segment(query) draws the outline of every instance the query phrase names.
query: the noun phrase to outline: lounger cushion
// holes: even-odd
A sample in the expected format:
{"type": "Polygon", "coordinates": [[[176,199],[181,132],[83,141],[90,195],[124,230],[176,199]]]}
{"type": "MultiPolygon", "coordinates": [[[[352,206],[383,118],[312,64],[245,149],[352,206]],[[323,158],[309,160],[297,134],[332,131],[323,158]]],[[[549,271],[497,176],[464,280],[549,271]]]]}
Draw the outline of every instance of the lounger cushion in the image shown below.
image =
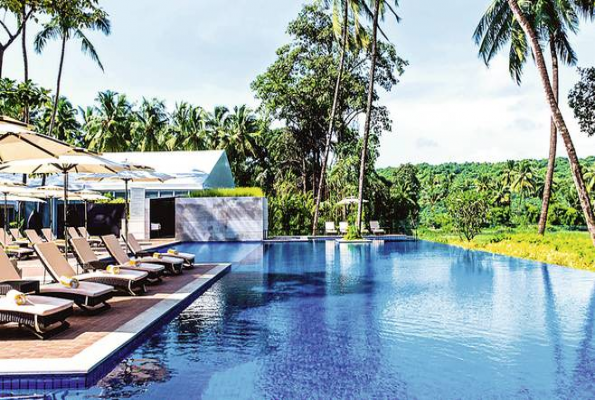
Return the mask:
{"type": "Polygon", "coordinates": [[[20,312],[40,316],[48,316],[72,308],[74,303],[72,301],[55,298],[40,296],[26,296],[30,304],[19,306],[15,302],[4,297],[0,299],[0,311],[20,312]]]}
{"type": "MultiPolygon", "coordinates": [[[[67,287],[59,283],[50,284],[41,286],[40,293],[44,294],[59,293],[69,293],[82,296],[93,297],[99,297],[106,294],[110,293],[115,290],[112,286],[91,282],[80,282],[79,287],[75,289],[67,287]]],[[[82,280],[80,276],[76,276],[77,279],[82,280]]]]}
{"type": "Polygon", "coordinates": [[[173,265],[180,264],[181,264],[185,261],[180,258],[177,258],[168,256],[164,256],[159,258],[149,257],[145,257],[135,258],[134,260],[144,264],[145,263],[158,263],[156,264],[162,263],[175,264],[173,265]]]}
{"type": "Polygon", "coordinates": [[[154,264],[142,262],[142,263],[135,265],[130,265],[126,264],[119,266],[122,268],[150,272],[159,272],[164,271],[165,267],[161,265],[154,264]]]}
{"type": "Polygon", "coordinates": [[[111,274],[104,271],[96,271],[87,273],[77,276],[77,279],[83,280],[95,277],[104,277],[106,276],[112,278],[125,280],[130,281],[137,281],[146,278],[148,274],[146,272],[138,270],[126,269],[122,268],[119,274],[111,274]]]}
{"type": "Polygon", "coordinates": [[[174,254],[165,253],[163,254],[167,257],[176,258],[180,258],[190,261],[194,260],[195,256],[194,254],[188,253],[178,252],[178,254],[172,255],[174,254]]]}

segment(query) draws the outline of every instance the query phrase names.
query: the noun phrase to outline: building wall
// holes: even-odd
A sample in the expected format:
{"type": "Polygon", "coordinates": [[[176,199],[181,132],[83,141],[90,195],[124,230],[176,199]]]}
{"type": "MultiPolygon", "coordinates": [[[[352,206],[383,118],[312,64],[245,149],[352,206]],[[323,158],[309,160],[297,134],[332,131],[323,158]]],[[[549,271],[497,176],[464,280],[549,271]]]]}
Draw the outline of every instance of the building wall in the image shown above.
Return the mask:
{"type": "Polygon", "coordinates": [[[186,241],[259,241],[265,239],[268,228],[268,207],[266,198],[178,198],[176,202],[176,240],[186,241]]]}

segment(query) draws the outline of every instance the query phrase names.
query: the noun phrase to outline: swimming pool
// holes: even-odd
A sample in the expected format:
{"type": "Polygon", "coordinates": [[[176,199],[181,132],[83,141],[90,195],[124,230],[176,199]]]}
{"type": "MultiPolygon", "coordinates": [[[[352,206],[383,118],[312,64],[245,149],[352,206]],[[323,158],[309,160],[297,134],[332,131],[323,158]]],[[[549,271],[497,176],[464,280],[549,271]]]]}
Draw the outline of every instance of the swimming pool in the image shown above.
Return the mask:
{"type": "Polygon", "coordinates": [[[369,245],[340,245],[330,242],[233,245],[225,244],[189,244],[182,250],[196,252],[202,261],[236,261],[232,270],[173,321],[161,329],[96,386],[85,391],[54,391],[58,398],[255,398],[587,398],[595,396],[595,350],[593,341],[595,309],[595,274],[424,242],[376,243],[369,245]]]}

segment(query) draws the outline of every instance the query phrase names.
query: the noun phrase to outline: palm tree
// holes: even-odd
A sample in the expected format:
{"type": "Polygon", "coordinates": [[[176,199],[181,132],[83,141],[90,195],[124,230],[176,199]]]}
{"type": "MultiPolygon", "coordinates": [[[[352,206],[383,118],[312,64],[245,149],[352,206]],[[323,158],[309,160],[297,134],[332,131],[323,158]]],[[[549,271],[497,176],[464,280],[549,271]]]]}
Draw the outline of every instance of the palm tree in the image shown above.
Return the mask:
{"type": "Polygon", "coordinates": [[[520,194],[521,198],[521,207],[524,206],[524,201],[526,196],[535,193],[536,187],[535,174],[533,168],[530,163],[526,161],[523,161],[518,164],[516,171],[514,173],[512,183],[510,189],[520,194]]]}
{"type": "MultiPolygon", "coordinates": [[[[494,0],[480,21],[474,34],[475,41],[479,46],[479,53],[488,65],[493,58],[506,44],[510,42],[509,59],[509,71],[517,83],[521,83],[523,68],[527,61],[528,51],[527,39],[520,25],[514,16],[506,0],[494,0]]],[[[568,31],[577,32],[578,26],[577,5],[570,0],[546,0],[537,5],[528,8],[528,20],[544,40],[548,42],[552,64],[552,83],[555,96],[557,102],[559,91],[559,60],[568,65],[576,65],[577,57],[568,40],[568,31]]],[[[556,126],[552,118],[550,133],[550,145],[548,161],[548,166],[544,183],[542,206],[538,228],[539,235],[545,233],[556,159],[557,137],[556,126]]]]}
{"type": "Polygon", "coordinates": [[[544,56],[540,44],[539,37],[527,16],[527,12],[522,10],[516,0],[507,0],[516,20],[520,25],[523,31],[528,38],[531,49],[536,62],[539,75],[545,94],[546,99],[558,130],[564,142],[568,156],[573,177],[579,199],[591,237],[593,243],[595,246],[595,216],[592,209],[589,195],[586,188],[582,174],[581,168],[571,136],[563,116],[558,105],[554,91],[551,85],[544,56]]]}
{"type": "Polygon", "coordinates": [[[161,150],[165,132],[169,124],[169,117],[164,102],[160,100],[156,99],[149,100],[143,99],[139,110],[136,114],[136,120],[133,129],[137,146],[140,151],[156,151],[161,150]]]}
{"type": "MultiPolygon", "coordinates": [[[[400,19],[386,0],[373,0],[373,10],[371,15],[372,21],[372,38],[370,60],[370,72],[368,86],[368,95],[366,111],[366,116],[363,135],[363,144],[361,153],[358,189],[358,205],[356,225],[359,231],[361,231],[362,221],[364,188],[368,150],[370,132],[373,109],[375,79],[377,56],[379,21],[380,17],[384,18],[384,14],[387,8],[391,11],[396,18],[398,23],[400,19]]],[[[398,6],[398,1],[395,0],[395,6],[398,6]]]]}
{"type": "Polygon", "coordinates": [[[229,109],[223,106],[216,106],[212,112],[208,113],[205,125],[206,137],[207,142],[210,148],[218,149],[225,148],[225,144],[226,140],[225,137],[229,127],[229,120],[230,116],[229,109]]]}
{"type": "Polygon", "coordinates": [[[133,119],[132,106],[125,95],[110,91],[100,92],[95,100],[96,106],[86,110],[81,110],[84,120],[84,131],[87,132],[86,139],[89,148],[96,151],[120,151],[129,147],[132,141],[131,131],[132,131],[133,119]]]}
{"type": "MultiPolygon", "coordinates": [[[[326,177],[327,169],[336,117],[345,63],[345,59],[348,46],[349,28],[349,11],[351,8],[354,19],[354,24],[356,31],[356,35],[360,32],[359,25],[357,18],[360,12],[359,7],[360,0],[333,0],[333,24],[337,38],[341,46],[341,51],[333,98],[333,103],[331,109],[323,156],[320,176],[317,189],[313,222],[313,235],[316,235],[319,215],[320,204],[322,200],[324,182],[326,177]],[[339,24],[338,14],[342,14],[342,20],[339,24]]],[[[329,0],[325,1],[328,7],[329,0]]]]}
{"type": "MultiPolygon", "coordinates": [[[[6,22],[5,24],[4,18],[0,19],[0,25],[7,36],[6,42],[0,42],[0,78],[2,77],[4,56],[7,50],[23,32],[27,22],[31,17],[35,11],[38,2],[29,0],[22,0],[18,1],[0,2],[0,11],[12,14],[16,17],[17,23],[16,29],[10,29],[6,22]]],[[[25,39],[23,37],[23,44],[25,39]]],[[[25,79],[27,81],[27,75],[25,79]]]]}
{"type": "Polygon", "coordinates": [[[94,62],[104,71],[104,68],[92,42],[85,35],[84,30],[99,31],[106,35],[111,34],[111,24],[107,14],[102,10],[93,5],[93,3],[85,4],[84,8],[76,1],[68,1],[63,3],[52,19],[44,25],[42,29],[37,35],[34,42],[34,48],[37,53],[41,53],[47,45],[48,41],[52,39],[61,41],[61,47],[60,58],[54,103],[49,130],[50,136],[54,128],[58,102],[60,97],[61,82],[63,71],[66,47],[67,42],[72,38],[81,40],[81,51],[85,54],[89,55],[94,62]]]}
{"type": "Polygon", "coordinates": [[[186,102],[177,103],[175,109],[171,115],[171,120],[172,124],[170,138],[166,141],[166,145],[169,149],[182,148],[189,150],[203,150],[207,149],[205,137],[205,111],[200,107],[196,107],[186,102]]]}

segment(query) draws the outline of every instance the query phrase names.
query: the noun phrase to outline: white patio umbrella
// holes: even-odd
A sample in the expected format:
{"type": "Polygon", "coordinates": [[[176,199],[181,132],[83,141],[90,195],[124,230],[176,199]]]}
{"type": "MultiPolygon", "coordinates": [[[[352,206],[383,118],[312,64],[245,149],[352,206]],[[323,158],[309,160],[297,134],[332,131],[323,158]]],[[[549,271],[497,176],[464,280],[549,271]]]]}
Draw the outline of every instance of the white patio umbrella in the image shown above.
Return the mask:
{"type": "Polygon", "coordinates": [[[50,157],[55,158],[71,151],[73,147],[64,142],[58,140],[54,138],[37,133],[32,130],[32,127],[24,123],[5,116],[0,116],[0,162],[7,162],[17,160],[23,160],[35,158],[46,158],[50,157]]]}
{"type": "Polygon", "coordinates": [[[133,170],[124,171],[117,174],[95,174],[79,178],[83,181],[90,181],[99,182],[107,180],[124,182],[125,190],[125,215],[124,238],[127,242],[129,216],[128,213],[128,195],[129,183],[134,182],[164,182],[174,177],[166,174],[154,172],[151,168],[140,166],[133,166],[133,170]]]}
{"type": "MultiPolygon", "coordinates": [[[[64,176],[64,238],[67,238],[68,183],[68,177],[69,173],[102,173],[115,174],[130,168],[130,167],[109,160],[101,157],[97,154],[83,149],[75,149],[68,153],[56,158],[33,159],[13,161],[0,165],[0,172],[9,173],[32,174],[45,174],[62,173],[64,176]]],[[[68,253],[68,240],[66,240],[65,253],[68,253]]]]}
{"type": "Polygon", "coordinates": [[[28,196],[33,196],[34,190],[21,183],[8,180],[0,180],[0,194],[2,194],[4,202],[3,201],[4,219],[4,230],[6,235],[8,228],[8,204],[7,206],[8,201],[25,201],[38,202],[39,199],[33,198],[28,196]]]}
{"type": "Polygon", "coordinates": [[[107,200],[107,197],[104,196],[99,192],[87,189],[84,189],[79,191],[75,192],[78,197],[84,202],[85,218],[85,228],[88,229],[88,212],[87,208],[88,202],[93,202],[101,200],[107,200]]]}
{"type": "MultiPolygon", "coordinates": [[[[346,197],[337,203],[337,205],[347,206],[348,205],[357,204],[358,202],[358,198],[354,197],[346,197]]],[[[363,200],[364,203],[368,203],[368,200],[363,200]]]]}
{"type": "MultiPolygon", "coordinates": [[[[36,187],[31,194],[38,197],[43,198],[50,200],[49,214],[50,222],[50,227],[53,227],[54,217],[54,203],[56,199],[64,199],[64,189],[62,186],[50,185],[36,187]]],[[[75,192],[68,190],[67,194],[68,200],[83,200],[76,196],[78,195],[75,192]]]]}

